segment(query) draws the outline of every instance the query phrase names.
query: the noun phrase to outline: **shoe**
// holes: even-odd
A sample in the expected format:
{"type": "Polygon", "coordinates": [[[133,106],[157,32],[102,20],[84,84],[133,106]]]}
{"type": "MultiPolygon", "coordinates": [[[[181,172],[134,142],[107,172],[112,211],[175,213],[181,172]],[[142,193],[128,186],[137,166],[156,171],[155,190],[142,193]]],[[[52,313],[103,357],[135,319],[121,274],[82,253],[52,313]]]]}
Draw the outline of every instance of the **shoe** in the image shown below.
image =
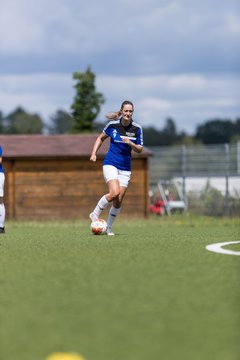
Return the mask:
{"type": "Polygon", "coordinates": [[[94,221],[98,219],[98,218],[93,211],[92,213],[90,213],[89,217],[91,221],[94,221]]]}
{"type": "Polygon", "coordinates": [[[4,227],[0,227],[0,234],[3,233],[1,234],[5,233],[5,228],[4,227]]]}
{"type": "Polygon", "coordinates": [[[114,234],[111,227],[108,227],[107,230],[107,235],[110,236],[114,236],[115,234],[115,232],[114,234]]]}

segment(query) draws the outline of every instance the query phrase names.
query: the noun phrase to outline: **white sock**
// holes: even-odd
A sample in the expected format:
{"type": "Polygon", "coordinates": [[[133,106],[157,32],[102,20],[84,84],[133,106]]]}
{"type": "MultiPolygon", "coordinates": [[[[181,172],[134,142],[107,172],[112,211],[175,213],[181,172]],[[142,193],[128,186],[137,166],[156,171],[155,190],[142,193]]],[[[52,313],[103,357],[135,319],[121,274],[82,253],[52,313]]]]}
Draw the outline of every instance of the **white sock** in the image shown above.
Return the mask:
{"type": "Polygon", "coordinates": [[[110,227],[112,227],[113,223],[120,212],[121,210],[121,208],[116,208],[113,206],[111,206],[108,217],[107,221],[108,227],[112,228],[110,227]]]}
{"type": "Polygon", "coordinates": [[[97,205],[94,210],[93,212],[97,219],[98,218],[99,218],[101,213],[110,203],[106,198],[106,197],[104,194],[101,199],[98,201],[97,205]]]}
{"type": "Polygon", "coordinates": [[[3,203],[1,204],[0,205],[0,227],[2,227],[3,229],[5,222],[5,207],[3,203]]]}

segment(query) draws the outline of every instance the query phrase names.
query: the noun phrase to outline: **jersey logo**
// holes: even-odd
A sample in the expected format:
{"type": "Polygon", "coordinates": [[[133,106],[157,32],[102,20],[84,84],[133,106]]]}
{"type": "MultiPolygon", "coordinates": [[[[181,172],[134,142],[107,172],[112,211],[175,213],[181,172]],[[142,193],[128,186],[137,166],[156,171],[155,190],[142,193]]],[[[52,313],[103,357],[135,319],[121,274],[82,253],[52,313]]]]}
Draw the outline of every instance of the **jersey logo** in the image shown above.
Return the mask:
{"type": "Polygon", "coordinates": [[[117,135],[117,130],[115,128],[113,131],[113,137],[115,138],[117,135]]]}

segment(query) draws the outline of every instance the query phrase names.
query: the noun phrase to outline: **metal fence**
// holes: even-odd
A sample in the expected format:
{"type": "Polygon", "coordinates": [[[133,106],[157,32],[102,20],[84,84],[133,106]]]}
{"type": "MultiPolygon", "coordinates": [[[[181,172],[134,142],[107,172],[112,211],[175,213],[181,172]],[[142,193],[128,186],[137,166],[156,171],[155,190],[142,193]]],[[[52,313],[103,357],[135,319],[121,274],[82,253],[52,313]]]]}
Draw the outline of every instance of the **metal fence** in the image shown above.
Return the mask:
{"type": "Polygon", "coordinates": [[[232,144],[208,145],[200,145],[157,147],[149,147],[153,154],[150,160],[150,188],[155,191],[157,184],[160,180],[172,180],[177,181],[180,186],[189,210],[205,213],[216,215],[231,215],[240,213],[240,142],[232,144]]]}

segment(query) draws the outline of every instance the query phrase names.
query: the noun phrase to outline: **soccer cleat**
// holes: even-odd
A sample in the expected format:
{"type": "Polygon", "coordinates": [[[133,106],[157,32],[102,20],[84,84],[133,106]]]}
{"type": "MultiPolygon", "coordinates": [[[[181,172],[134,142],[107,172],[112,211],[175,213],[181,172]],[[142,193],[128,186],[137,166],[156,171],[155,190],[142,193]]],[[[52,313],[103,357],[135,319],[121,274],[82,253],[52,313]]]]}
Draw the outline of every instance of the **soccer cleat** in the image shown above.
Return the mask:
{"type": "Polygon", "coordinates": [[[90,218],[92,222],[97,220],[98,218],[93,211],[91,214],[90,212],[89,218],[90,218]]]}
{"type": "Polygon", "coordinates": [[[0,227],[0,234],[6,233],[5,232],[5,228],[4,227],[0,227]]]}
{"type": "Polygon", "coordinates": [[[111,227],[108,227],[107,230],[107,235],[110,236],[114,236],[115,234],[113,232],[111,227]]]}

